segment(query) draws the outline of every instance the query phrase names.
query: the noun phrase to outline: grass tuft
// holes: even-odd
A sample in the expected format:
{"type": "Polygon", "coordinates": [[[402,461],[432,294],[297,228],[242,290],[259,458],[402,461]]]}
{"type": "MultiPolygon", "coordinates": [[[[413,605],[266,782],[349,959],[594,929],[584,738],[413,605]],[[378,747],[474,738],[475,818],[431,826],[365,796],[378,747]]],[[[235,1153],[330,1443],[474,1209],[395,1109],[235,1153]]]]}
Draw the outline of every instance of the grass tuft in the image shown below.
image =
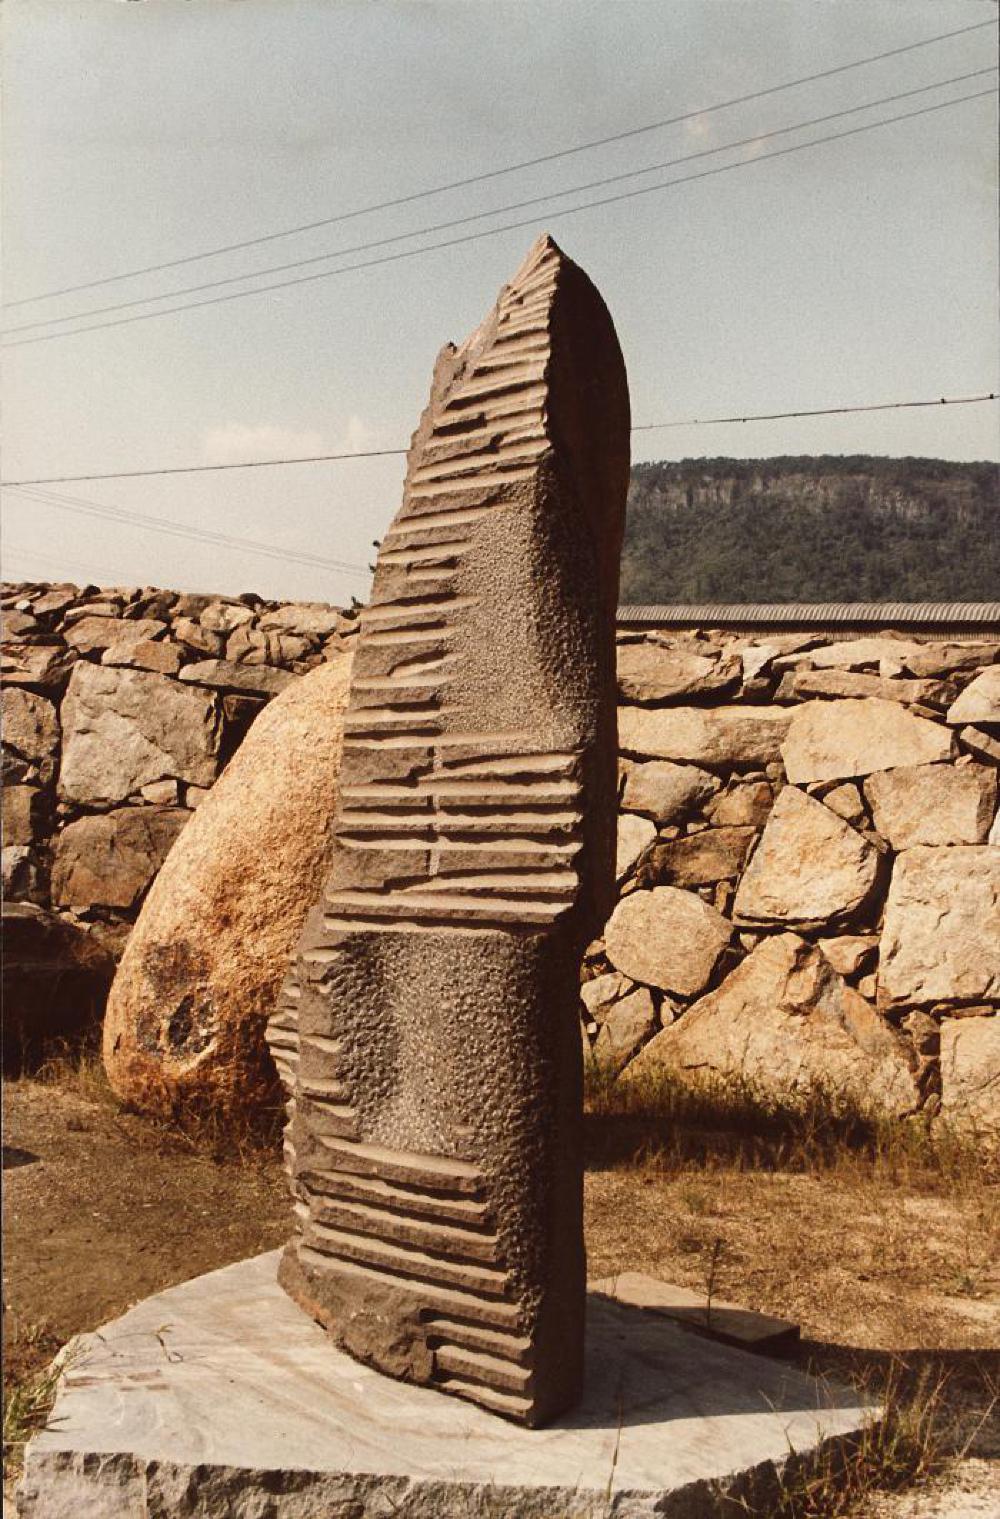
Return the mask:
{"type": "MultiPolygon", "coordinates": [[[[5,1479],[17,1477],[23,1465],[24,1448],[33,1435],[46,1426],[55,1398],[59,1379],[73,1359],[73,1351],[70,1347],[40,1369],[5,1380],[3,1418],[3,1456],[5,1479]]],[[[50,1355],[57,1342],[45,1326],[29,1325],[21,1332],[19,1350],[30,1356],[32,1352],[45,1351],[50,1355]]]]}
{"type": "MultiPolygon", "coordinates": [[[[976,1432],[968,1433],[951,1397],[949,1372],[926,1364],[913,1372],[901,1356],[892,1359],[884,1376],[859,1390],[881,1405],[882,1415],[850,1442],[833,1442],[809,1461],[789,1460],[775,1488],[764,1497],[757,1495],[734,1498],[730,1510],[753,1519],[860,1519],[871,1514],[879,1496],[925,1486],[944,1475],[967,1454],[976,1432]]],[[[981,1413],[977,1428],[991,1415],[996,1398],[981,1413]]]]}

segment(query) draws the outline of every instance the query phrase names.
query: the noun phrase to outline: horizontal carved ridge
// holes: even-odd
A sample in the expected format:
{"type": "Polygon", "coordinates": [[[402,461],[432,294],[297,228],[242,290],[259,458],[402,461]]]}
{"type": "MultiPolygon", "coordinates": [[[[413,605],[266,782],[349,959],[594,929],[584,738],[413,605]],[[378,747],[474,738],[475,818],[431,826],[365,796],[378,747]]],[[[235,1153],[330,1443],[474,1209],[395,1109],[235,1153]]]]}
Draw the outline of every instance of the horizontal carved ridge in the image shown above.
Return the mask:
{"type": "Polygon", "coordinates": [[[532,1369],[503,1358],[455,1344],[443,1343],[435,1349],[435,1367],[446,1376],[458,1376],[502,1394],[526,1395],[530,1393],[534,1381],[532,1369]]]}
{"type": "MultiPolygon", "coordinates": [[[[516,1304],[440,1283],[423,1281],[420,1285],[420,1296],[428,1311],[445,1313],[483,1324],[515,1330],[520,1327],[520,1312],[516,1304]]],[[[408,1290],[413,1290],[413,1279],[390,1269],[378,1269],[353,1260],[337,1259],[335,1268],[343,1274],[383,1286],[388,1282],[408,1290]]],[[[331,1265],[331,1258],[302,1244],[298,1252],[303,1262],[327,1273],[331,1265]]]]}
{"type": "Polygon", "coordinates": [[[444,1391],[477,1403],[495,1412],[523,1420],[531,1411],[532,1403],[530,1398],[503,1393],[496,1390],[456,1376],[446,1376],[436,1384],[444,1391]]]}
{"type": "Polygon", "coordinates": [[[378,1177],[364,1175],[335,1168],[327,1170],[308,1168],[299,1174],[299,1181],[311,1193],[361,1202],[408,1217],[442,1219],[473,1228],[487,1226],[491,1220],[491,1211],[487,1202],[480,1197],[463,1195],[445,1195],[422,1188],[387,1182],[378,1177]]]}
{"type": "Polygon", "coordinates": [[[505,1294],[507,1278],[505,1273],[488,1266],[456,1261],[423,1250],[378,1238],[324,1226],[313,1221],[307,1235],[307,1244],[320,1253],[355,1261],[375,1268],[384,1267],[402,1276],[415,1278],[422,1282],[437,1282],[488,1297],[502,1298],[505,1294]]]}
{"type": "Polygon", "coordinates": [[[483,1195],[484,1179],[478,1167],[459,1158],[404,1151],[368,1143],[352,1143],[323,1140],[323,1146],[337,1161],[341,1169],[348,1172],[416,1186],[437,1192],[476,1196],[483,1195]]]}
{"type": "Polygon", "coordinates": [[[441,1221],[421,1219],[366,1202],[331,1197],[315,1202],[312,1217],[320,1226],[373,1237],[385,1242],[422,1250],[450,1261],[475,1263],[479,1265],[496,1266],[498,1251],[496,1235],[441,1221]]]}

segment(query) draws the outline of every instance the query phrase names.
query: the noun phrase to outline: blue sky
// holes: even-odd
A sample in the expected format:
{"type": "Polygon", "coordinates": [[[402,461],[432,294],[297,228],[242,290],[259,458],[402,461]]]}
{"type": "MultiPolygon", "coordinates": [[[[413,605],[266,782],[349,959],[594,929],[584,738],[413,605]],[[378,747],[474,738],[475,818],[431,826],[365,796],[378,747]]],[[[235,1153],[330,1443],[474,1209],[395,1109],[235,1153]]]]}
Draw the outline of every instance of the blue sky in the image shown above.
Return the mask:
{"type": "MultiPolygon", "coordinates": [[[[6,310],[5,327],[268,268],[653,165],[995,64],[995,26],[722,111],[705,110],[722,101],[997,16],[989,0],[522,0],[4,0],[4,298],[8,302],[353,210],[682,113],[693,119],[584,154],[220,257],[6,310]]],[[[613,187],[625,189],[744,159],[748,167],[570,216],[565,209],[602,192],[554,198],[526,228],[241,300],[7,350],[3,360],[4,478],[74,474],[405,445],[423,407],[436,351],[477,324],[537,233],[546,227],[598,283],[615,318],[628,366],[635,422],[997,390],[996,98],[981,99],[767,162],[771,149],[995,85],[995,74],[613,187]]],[[[400,502],[402,459],[57,486],[77,499],[362,567],[336,571],[174,537],[4,493],[6,575],[151,584],[339,601],[366,593],[365,563],[400,502]]],[[[968,459],[997,457],[996,406],[637,433],[635,458],[866,452],[968,459]]],[[[533,218],[535,209],[486,218],[469,230],[533,218]]],[[[394,245],[403,251],[449,237],[447,232],[394,245]]]]}

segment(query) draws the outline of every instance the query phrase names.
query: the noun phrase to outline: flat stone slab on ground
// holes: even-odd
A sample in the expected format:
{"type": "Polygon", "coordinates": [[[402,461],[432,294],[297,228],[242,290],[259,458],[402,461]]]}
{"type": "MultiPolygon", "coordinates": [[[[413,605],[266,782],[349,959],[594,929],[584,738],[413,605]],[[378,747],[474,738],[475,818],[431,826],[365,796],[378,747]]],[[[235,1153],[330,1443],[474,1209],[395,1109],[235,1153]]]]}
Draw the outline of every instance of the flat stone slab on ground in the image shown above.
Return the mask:
{"type": "Polygon", "coordinates": [[[710,1336],[722,1343],[764,1354],[793,1353],[800,1339],[800,1328],[796,1323],[747,1309],[713,1296],[710,1307],[706,1305],[705,1295],[676,1284],[665,1282],[644,1273],[625,1272],[590,1284],[592,1292],[613,1299],[621,1304],[667,1317],[681,1325],[710,1336]]]}
{"type": "Polygon", "coordinates": [[[553,1519],[631,1519],[654,1514],[696,1519],[720,1512],[717,1494],[753,1470],[766,1475],[794,1451],[802,1455],[856,1430],[874,1415],[849,1391],[820,1384],[793,1368],[708,1341],[660,1317],[592,1295],[588,1300],[587,1385],[580,1407],[543,1430],[518,1427],[467,1402],[383,1377],[334,1348],[327,1337],[276,1284],[277,1251],[205,1275],[145,1300],[119,1319],[74,1343],[50,1423],[29,1445],[18,1503],[21,1519],[218,1519],[391,1519],[553,1519]]]}

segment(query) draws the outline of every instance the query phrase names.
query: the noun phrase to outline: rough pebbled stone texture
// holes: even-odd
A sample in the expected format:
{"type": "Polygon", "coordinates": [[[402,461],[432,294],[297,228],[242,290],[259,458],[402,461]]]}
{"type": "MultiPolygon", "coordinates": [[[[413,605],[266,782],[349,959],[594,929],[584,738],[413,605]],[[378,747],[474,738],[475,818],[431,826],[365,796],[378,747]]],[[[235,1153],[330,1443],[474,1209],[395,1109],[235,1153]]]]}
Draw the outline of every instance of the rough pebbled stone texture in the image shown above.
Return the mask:
{"type": "Polygon", "coordinates": [[[581,1219],[579,961],[613,900],[616,807],[614,620],[628,468],[629,409],[624,366],[609,314],[589,279],[543,236],[478,330],[458,350],[448,344],[437,359],[430,400],[412,443],[402,508],[382,541],[370,605],[362,612],[348,714],[333,866],[267,1035],[291,1091],[288,1153],[300,1224],[282,1260],[281,1283],[352,1355],[399,1379],[433,1385],[526,1424],[545,1422],[578,1399],[582,1372],[584,1261],[581,1219]]]}
{"type": "MultiPolygon", "coordinates": [[[[221,778],[196,811],[154,883],[131,934],[109,998],[104,1027],[104,1058],[111,1084],[121,1097],[144,1112],[169,1112],[177,1103],[211,1109],[223,1122],[227,1113],[275,1098],[275,1072],[264,1043],[264,1025],[275,1000],[306,913],[330,864],[328,833],[335,798],[351,658],[345,655],[301,678],[262,712],[221,778]]],[[[126,809],[139,820],[154,808],[126,809]]],[[[72,824],[65,835],[97,818],[72,824]]]]}

